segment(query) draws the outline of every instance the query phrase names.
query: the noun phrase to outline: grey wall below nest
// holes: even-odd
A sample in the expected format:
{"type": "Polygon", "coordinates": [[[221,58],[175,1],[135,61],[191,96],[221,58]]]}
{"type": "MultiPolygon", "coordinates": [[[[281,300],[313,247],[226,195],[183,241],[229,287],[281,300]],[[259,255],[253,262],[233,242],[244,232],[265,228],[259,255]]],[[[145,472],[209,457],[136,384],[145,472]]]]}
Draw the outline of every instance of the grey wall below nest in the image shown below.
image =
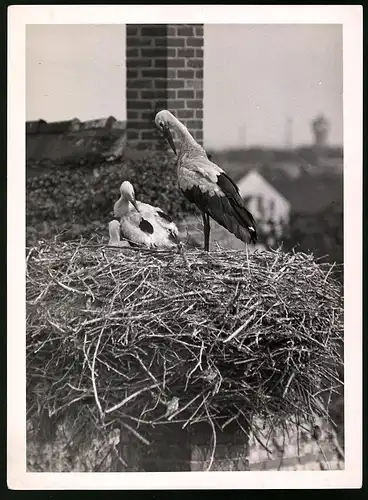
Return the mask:
{"type": "MultiPolygon", "coordinates": [[[[54,440],[47,443],[29,435],[27,441],[27,472],[94,472],[136,471],[155,472],[184,471],[203,471],[208,468],[212,454],[213,446],[211,425],[199,424],[183,430],[179,424],[160,425],[140,432],[150,439],[150,446],[144,445],[128,432],[116,430],[111,432],[108,440],[93,439],[81,444],[79,451],[74,454],[70,452],[70,433],[59,424],[54,440]],[[117,458],[119,452],[122,460],[117,458]]],[[[317,442],[313,437],[313,429],[305,424],[286,435],[279,429],[270,430],[259,421],[258,426],[263,432],[258,438],[250,431],[248,441],[244,434],[234,429],[229,425],[225,432],[217,432],[217,444],[211,467],[211,471],[304,470],[344,470],[344,453],[331,426],[319,420],[321,435],[317,442]]]]}

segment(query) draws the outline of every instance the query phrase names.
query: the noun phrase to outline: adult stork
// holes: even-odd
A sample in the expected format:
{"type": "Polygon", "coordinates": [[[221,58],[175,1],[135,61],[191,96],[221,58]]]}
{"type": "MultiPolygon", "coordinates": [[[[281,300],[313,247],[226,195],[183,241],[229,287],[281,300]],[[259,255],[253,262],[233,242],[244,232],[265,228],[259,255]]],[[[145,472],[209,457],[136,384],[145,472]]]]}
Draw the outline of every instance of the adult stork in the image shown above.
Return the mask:
{"type": "Polygon", "coordinates": [[[210,222],[210,217],[220,224],[245,243],[255,243],[257,239],[256,225],[253,217],[246,207],[235,182],[217,165],[210,160],[202,146],[197,143],[188,130],[174,115],[167,110],[162,110],[156,114],[155,123],[157,127],[163,134],[178,158],[177,164],[178,180],[179,187],[188,200],[196,205],[202,212],[204,227],[204,249],[209,252],[210,222]],[[175,132],[179,145],[177,153],[171,130],[175,132]]]}
{"type": "Polygon", "coordinates": [[[124,181],[120,187],[120,197],[114,205],[113,217],[120,218],[120,225],[122,234],[132,245],[136,244],[151,247],[174,247],[179,243],[178,228],[172,220],[170,216],[158,208],[142,202],[136,201],[133,185],[129,181],[124,181]]]}

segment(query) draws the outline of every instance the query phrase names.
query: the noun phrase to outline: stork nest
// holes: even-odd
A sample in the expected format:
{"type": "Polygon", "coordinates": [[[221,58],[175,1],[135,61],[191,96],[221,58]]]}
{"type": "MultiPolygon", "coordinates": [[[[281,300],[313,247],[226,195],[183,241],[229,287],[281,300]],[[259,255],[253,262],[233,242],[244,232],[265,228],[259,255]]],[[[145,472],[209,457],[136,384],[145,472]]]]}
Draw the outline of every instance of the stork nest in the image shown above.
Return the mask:
{"type": "Polygon", "coordinates": [[[260,417],[275,426],[282,426],[284,422],[329,417],[329,400],[342,384],[339,378],[342,361],[340,353],[343,333],[343,310],[341,285],[332,278],[332,265],[317,263],[312,254],[265,251],[250,254],[245,250],[218,250],[207,253],[200,250],[181,248],[171,251],[108,247],[79,242],[58,243],[40,242],[38,246],[27,249],[26,297],[27,303],[27,418],[36,423],[45,411],[50,419],[65,418],[71,414],[84,428],[89,423],[100,431],[123,421],[139,437],[142,428],[176,422],[187,428],[198,422],[208,421],[215,432],[230,422],[238,423],[240,429],[252,428],[253,417],[260,417]]]}

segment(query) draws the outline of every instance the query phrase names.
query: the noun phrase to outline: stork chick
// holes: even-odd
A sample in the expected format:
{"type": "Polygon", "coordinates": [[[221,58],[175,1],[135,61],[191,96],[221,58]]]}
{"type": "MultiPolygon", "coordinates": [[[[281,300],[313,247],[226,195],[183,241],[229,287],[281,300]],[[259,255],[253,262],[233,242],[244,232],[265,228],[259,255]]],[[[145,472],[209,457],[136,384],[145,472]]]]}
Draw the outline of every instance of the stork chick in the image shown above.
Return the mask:
{"type": "Polygon", "coordinates": [[[158,208],[142,202],[136,201],[134,189],[130,182],[124,181],[120,187],[120,198],[114,205],[114,217],[120,218],[120,225],[123,236],[133,244],[143,245],[149,247],[174,247],[179,243],[178,228],[172,220],[170,216],[158,208]]]}
{"type": "Polygon", "coordinates": [[[120,241],[120,225],[119,221],[115,220],[112,220],[109,224],[109,241],[108,245],[110,246],[123,247],[129,246],[129,243],[126,241],[120,241]]]}
{"type": "Polygon", "coordinates": [[[156,125],[170,145],[174,152],[178,156],[177,169],[179,187],[188,200],[196,205],[201,210],[204,224],[204,249],[209,252],[210,222],[210,217],[242,241],[246,243],[255,243],[257,239],[256,225],[252,215],[247,209],[236,184],[223,170],[209,159],[203,147],[198,144],[184,125],[171,113],[167,110],[162,110],[156,114],[155,121],[156,125]],[[170,130],[175,132],[178,144],[178,153],[170,130]]]}

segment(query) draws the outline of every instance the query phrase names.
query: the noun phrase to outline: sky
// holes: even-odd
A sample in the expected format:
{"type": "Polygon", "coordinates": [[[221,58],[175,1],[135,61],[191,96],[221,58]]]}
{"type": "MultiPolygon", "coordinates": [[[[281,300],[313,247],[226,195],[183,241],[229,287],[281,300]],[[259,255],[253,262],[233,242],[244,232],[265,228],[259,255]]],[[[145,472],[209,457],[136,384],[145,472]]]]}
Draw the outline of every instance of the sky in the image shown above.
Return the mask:
{"type": "MultiPolygon", "coordinates": [[[[295,146],[311,143],[313,139],[310,122],[318,113],[323,113],[330,122],[329,144],[341,146],[343,138],[342,94],[343,90],[342,30],[340,25],[304,25],[206,24],[204,28],[204,146],[210,148],[264,146],[282,147],[290,143],[295,146]]],[[[120,120],[126,119],[125,89],[126,85],[125,62],[125,25],[28,25],[26,33],[26,120],[42,118],[50,122],[78,117],[82,121],[111,115],[120,120]]]]}

